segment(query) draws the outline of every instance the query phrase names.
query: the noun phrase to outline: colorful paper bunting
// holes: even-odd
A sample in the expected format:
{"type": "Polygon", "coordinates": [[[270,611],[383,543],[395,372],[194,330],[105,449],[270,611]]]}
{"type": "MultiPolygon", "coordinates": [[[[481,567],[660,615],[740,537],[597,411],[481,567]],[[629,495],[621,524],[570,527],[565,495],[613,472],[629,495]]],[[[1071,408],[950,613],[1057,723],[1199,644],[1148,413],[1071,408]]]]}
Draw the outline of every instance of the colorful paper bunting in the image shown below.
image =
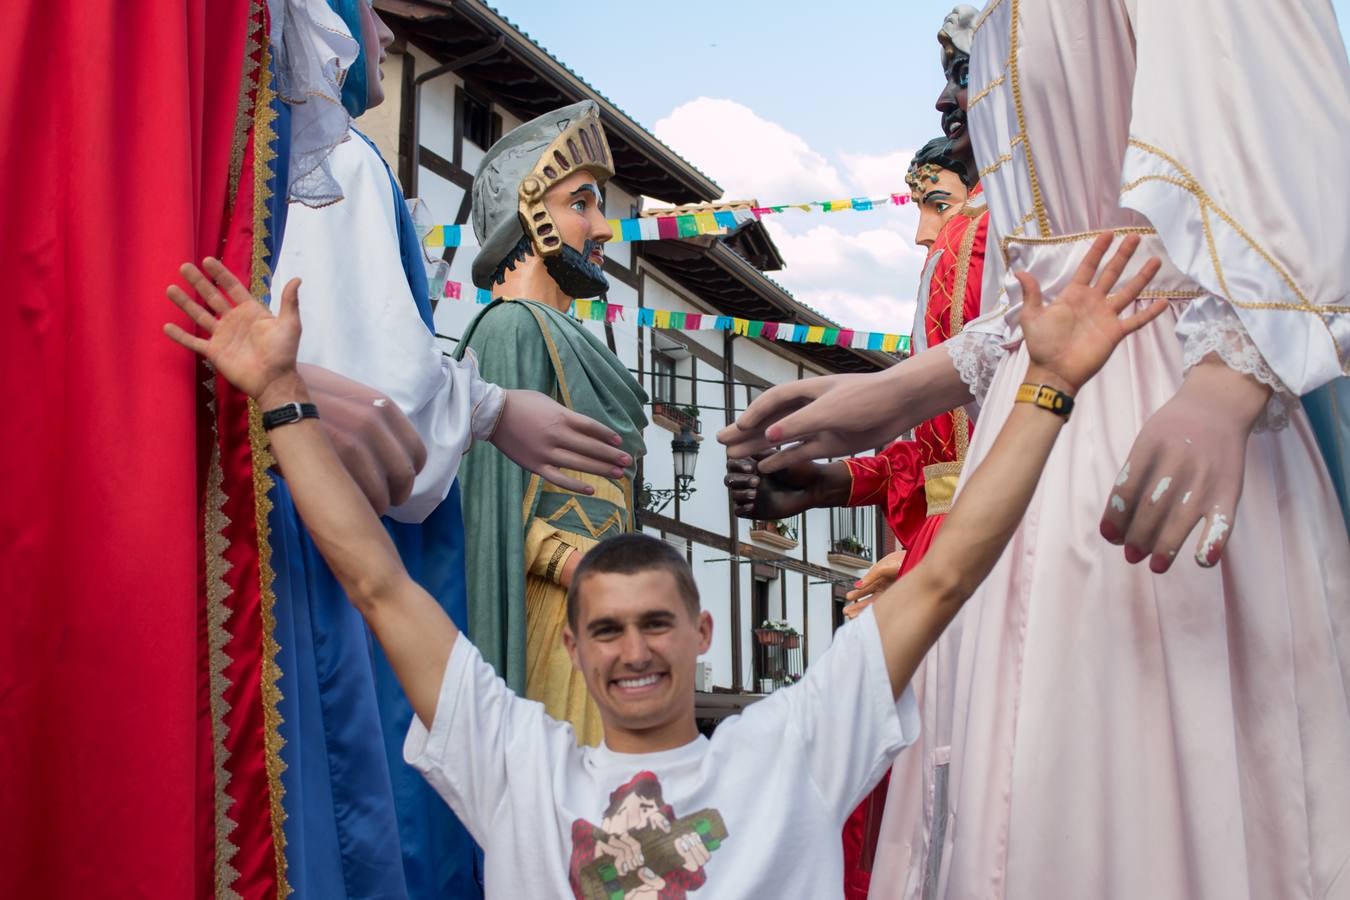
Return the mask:
{"type": "MultiPolygon", "coordinates": [[[[636,325],[680,331],[727,331],[747,337],[796,343],[817,344],[896,353],[909,353],[910,338],[904,335],[868,332],[841,328],[749,320],[743,318],[640,307],[635,310],[636,325]]],[[[579,320],[613,323],[627,316],[624,306],[593,299],[577,299],[570,313],[579,320]]],[[[444,290],[445,299],[463,300],[463,287],[459,282],[447,281],[444,290]]],[[[475,303],[485,305],[492,301],[490,290],[475,289],[475,303]]]]}
{"type": "MultiPolygon", "coordinates": [[[[866,211],[911,203],[910,193],[898,192],[877,198],[848,198],[697,213],[607,220],[614,235],[611,242],[680,239],[734,230],[747,222],[790,210],[836,212],[845,210],[866,211]]],[[[437,225],[430,228],[423,242],[427,247],[458,247],[463,241],[474,242],[461,225],[437,225]]]]}

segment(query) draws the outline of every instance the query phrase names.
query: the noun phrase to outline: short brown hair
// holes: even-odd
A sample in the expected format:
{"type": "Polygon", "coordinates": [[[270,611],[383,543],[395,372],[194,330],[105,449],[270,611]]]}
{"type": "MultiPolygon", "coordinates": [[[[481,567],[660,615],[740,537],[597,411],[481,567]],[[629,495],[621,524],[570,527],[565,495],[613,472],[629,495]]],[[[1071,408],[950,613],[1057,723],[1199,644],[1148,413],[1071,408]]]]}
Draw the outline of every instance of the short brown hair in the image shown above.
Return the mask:
{"type": "Polygon", "coordinates": [[[664,541],[642,533],[628,533],[606,539],[584,554],[574,574],[567,596],[567,617],[569,625],[575,633],[579,611],[579,588],[585,579],[595,574],[621,574],[628,575],[657,570],[665,571],[673,578],[691,616],[696,618],[701,608],[699,593],[688,562],[674,547],[664,541]]]}

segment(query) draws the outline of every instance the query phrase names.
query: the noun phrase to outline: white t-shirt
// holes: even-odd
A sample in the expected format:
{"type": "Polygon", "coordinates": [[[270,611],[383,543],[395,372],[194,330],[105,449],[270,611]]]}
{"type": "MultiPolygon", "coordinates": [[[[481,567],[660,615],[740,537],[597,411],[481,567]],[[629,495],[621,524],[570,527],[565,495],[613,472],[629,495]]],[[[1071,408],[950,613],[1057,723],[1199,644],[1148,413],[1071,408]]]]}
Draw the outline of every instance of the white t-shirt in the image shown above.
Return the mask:
{"type": "Polygon", "coordinates": [[[576,745],[572,727],[547,716],[542,705],[515,696],[462,635],[449,659],[430,734],[415,717],[404,745],[404,759],[420,770],[484,848],[488,898],[683,898],[826,898],[843,896],[841,830],[846,818],[884,773],[897,753],[918,736],[919,720],[910,688],[894,701],[877,626],[870,608],[836,634],[833,645],[807,672],[801,683],[778,691],[719,725],[714,735],[664,752],[634,755],[576,745]],[[664,888],[643,890],[639,874],[618,875],[617,859],[631,865],[639,847],[648,885],[664,881],[664,888]],[[690,840],[703,843],[706,864],[689,868],[700,853],[691,853],[690,840]]]}

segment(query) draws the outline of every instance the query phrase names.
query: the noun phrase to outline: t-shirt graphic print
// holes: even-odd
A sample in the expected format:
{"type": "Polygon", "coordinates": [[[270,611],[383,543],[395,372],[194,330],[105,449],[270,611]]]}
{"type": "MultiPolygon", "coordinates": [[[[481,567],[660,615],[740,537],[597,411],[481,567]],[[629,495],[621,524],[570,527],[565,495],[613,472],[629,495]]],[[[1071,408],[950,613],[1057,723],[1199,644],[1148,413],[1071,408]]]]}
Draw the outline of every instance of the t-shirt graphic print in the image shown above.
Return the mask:
{"type": "Polygon", "coordinates": [[[599,826],[580,818],[573,821],[569,878],[575,900],[638,900],[645,897],[660,900],[681,900],[704,884],[706,877],[703,865],[728,836],[721,814],[715,809],[704,809],[679,819],[664,800],[659,779],[652,772],[642,771],[613,791],[599,826]]]}

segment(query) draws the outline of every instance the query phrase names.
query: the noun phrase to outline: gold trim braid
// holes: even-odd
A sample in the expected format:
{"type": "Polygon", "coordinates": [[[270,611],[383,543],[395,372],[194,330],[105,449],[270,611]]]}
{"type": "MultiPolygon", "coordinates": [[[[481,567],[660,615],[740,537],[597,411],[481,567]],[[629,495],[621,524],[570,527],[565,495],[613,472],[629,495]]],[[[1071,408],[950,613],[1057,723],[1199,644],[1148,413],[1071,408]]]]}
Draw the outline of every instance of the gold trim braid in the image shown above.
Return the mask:
{"type": "Polygon", "coordinates": [[[931,516],[948,513],[954,504],[954,497],[962,468],[962,462],[947,462],[925,466],[923,470],[925,495],[927,502],[927,515],[931,516]]]}
{"type": "Polygon", "coordinates": [[[233,659],[224,651],[232,636],[225,626],[233,612],[227,602],[231,590],[224,577],[233,566],[224,555],[230,544],[224,532],[231,522],[223,511],[226,500],[220,452],[214,369],[204,362],[207,377],[204,384],[209,396],[206,407],[211,423],[211,450],[208,464],[204,518],[209,697],[213,766],[214,806],[214,897],[218,900],[239,900],[240,895],[232,888],[240,873],[231,863],[239,848],[231,836],[239,823],[229,814],[234,802],[226,790],[231,777],[228,765],[230,755],[226,741],[229,729],[225,719],[231,708],[226,696],[231,684],[225,673],[233,659]]]}
{"type": "MultiPolygon", "coordinates": [[[[280,733],[281,718],[279,707],[282,697],[278,684],[281,672],[277,662],[275,572],[271,564],[270,528],[267,521],[273,505],[268,495],[273,483],[269,470],[274,461],[256,402],[249,400],[249,432],[254,484],[262,629],[261,691],[263,708],[265,761],[269,790],[269,805],[277,875],[277,898],[286,900],[290,893],[284,824],[286,817],[283,801],[285,790],[281,777],[286,768],[280,752],[285,743],[280,733]]],[[[272,270],[266,244],[269,231],[267,224],[269,192],[268,181],[275,177],[273,169],[276,113],[271,106],[276,96],[271,81],[271,47],[263,43],[254,127],[253,260],[250,284],[252,294],[259,299],[265,293],[272,270]]]]}
{"type": "MultiPolygon", "coordinates": [[[[973,246],[980,223],[976,220],[969,223],[963,236],[958,252],[956,277],[949,315],[951,336],[954,337],[961,332],[964,326],[964,296],[968,285],[969,269],[973,252],[973,246]]],[[[957,463],[958,467],[966,458],[969,442],[969,426],[968,415],[963,407],[959,407],[952,413],[957,463]]]]}
{"type": "MultiPolygon", "coordinates": [[[[1025,119],[1017,57],[1019,51],[1018,42],[1018,35],[1020,16],[1020,0],[1011,0],[1011,14],[1008,70],[1010,78],[1015,110],[1020,133],[1025,136],[1029,134],[1025,119]]],[[[1037,175],[1030,139],[1026,137],[1024,149],[1027,172],[1033,197],[1033,202],[1039,233],[1050,234],[1049,221],[1037,175]]]]}

